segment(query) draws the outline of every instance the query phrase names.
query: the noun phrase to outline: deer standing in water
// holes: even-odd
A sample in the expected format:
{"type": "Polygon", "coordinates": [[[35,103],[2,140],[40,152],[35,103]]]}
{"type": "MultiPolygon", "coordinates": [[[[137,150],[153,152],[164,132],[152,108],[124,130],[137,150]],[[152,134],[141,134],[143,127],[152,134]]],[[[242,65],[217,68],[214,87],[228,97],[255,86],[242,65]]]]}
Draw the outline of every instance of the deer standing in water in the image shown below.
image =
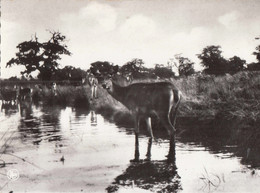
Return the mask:
{"type": "Polygon", "coordinates": [[[110,95],[120,102],[129,109],[134,117],[135,123],[135,158],[133,161],[139,161],[139,144],[138,140],[139,128],[139,123],[141,118],[144,118],[146,122],[150,136],[147,154],[147,159],[149,160],[151,156],[151,147],[152,143],[153,133],[151,125],[151,115],[154,114],[159,118],[163,125],[167,130],[170,137],[170,147],[168,156],[168,160],[170,161],[175,158],[175,128],[176,116],[177,112],[180,102],[181,98],[181,94],[172,83],[168,82],[144,83],[137,83],[131,84],[127,86],[120,86],[116,83],[117,77],[115,77],[107,81],[103,84],[103,88],[105,88],[110,95]]]}

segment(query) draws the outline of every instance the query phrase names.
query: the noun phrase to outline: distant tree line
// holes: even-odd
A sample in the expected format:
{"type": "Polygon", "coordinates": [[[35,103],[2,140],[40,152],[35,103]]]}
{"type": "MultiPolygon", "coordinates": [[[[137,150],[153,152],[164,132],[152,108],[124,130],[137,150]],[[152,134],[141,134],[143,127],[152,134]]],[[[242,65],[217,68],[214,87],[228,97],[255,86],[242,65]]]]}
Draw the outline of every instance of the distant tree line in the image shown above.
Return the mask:
{"type": "Polygon", "coordinates": [[[255,63],[247,64],[246,66],[246,61],[237,56],[233,56],[233,57],[228,59],[228,60],[223,57],[222,54],[221,47],[219,46],[206,46],[208,47],[204,48],[201,54],[198,54],[198,57],[201,61],[202,66],[203,65],[204,69],[203,71],[207,74],[222,75],[227,73],[232,74],[234,74],[240,71],[245,70],[260,70],[260,46],[256,47],[257,51],[252,53],[257,56],[256,57],[258,61],[255,63]]]}
{"type": "MultiPolygon", "coordinates": [[[[29,41],[25,41],[17,45],[18,51],[15,57],[10,60],[6,65],[8,67],[15,65],[20,65],[25,67],[25,70],[20,73],[24,76],[25,75],[32,79],[31,72],[38,71],[37,79],[44,81],[57,81],[80,82],[86,75],[88,71],[95,75],[100,81],[117,73],[129,78],[134,79],[153,78],[151,79],[164,78],[171,78],[176,76],[172,69],[162,64],[156,64],[154,68],[146,68],[142,59],[137,58],[133,59],[122,66],[119,66],[107,61],[98,61],[91,64],[89,70],[84,70],[70,66],[65,66],[64,68],[60,68],[60,64],[58,62],[61,58],[61,56],[66,55],[70,56],[71,52],[67,48],[66,41],[66,37],[59,32],[53,32],[49,31],[51,35],[50,39],[46,42],[39,42],[36,35],[29,41]]],[[[201,62],[201,64],[204,68],[203,73],[215,75],[233,74],[243,70],[260,70],[260,45],[257,46],[255,51],[252,54],[256,56],[257,62],[248,64],[245,63],[247,62],[236,55],[226,60],[222,55],[221,46],[210,45],[204,48],[201,53],[197,55],[201,62]]],[[[194,64],[191,60],[185,57],[180,56],[176,58],[176,65],[178,69],[179,76],[189,76],[195,73],[194,64]]],[[[10,80],[16,80],[16,77],[11,77],[10,80]]]]}

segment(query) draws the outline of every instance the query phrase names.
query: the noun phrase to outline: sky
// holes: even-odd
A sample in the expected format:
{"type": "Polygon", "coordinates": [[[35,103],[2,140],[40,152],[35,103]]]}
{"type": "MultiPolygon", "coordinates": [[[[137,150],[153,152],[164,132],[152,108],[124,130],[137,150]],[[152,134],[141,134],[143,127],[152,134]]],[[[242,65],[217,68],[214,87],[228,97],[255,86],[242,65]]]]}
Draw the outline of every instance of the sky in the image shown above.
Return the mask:
{"type": "Polygon", "coordinates": [[[98,61],[108,61],[120,66],[135,58],[143,59],[146,67],[153,67],[157,64],[165,64],[178,53],[194,62],[196,70],[202,70],[198,56],[206,46],[215,45],[220,45],[224,57],[228,59],[236,55],[250,63],[257,61],[252,53],[260,42],[254,38],[260,36],[260,0],[254,0],[1,0],[1,78],[6,78],[18,75],[23,68],[18,66],[9,68],[5,68],[7,62],[14,57],[18,50],[15,46],[24,41],[29,41],[36,34],[39,41],[47,41],[51,36],[48,30],[60,32],[66,36],[68,49],[72,52],[72,56],[63,56],[60,62],[62,68],[67,65],[88,69],[91,63],[98,61]]]}

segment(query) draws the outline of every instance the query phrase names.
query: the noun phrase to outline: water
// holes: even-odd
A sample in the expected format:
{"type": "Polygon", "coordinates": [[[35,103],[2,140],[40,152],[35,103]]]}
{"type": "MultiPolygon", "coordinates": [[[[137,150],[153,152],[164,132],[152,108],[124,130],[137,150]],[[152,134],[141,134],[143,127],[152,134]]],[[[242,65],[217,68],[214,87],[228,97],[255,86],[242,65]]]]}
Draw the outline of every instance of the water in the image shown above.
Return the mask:
{"type": "MultiPolygon", "coordinates": [[[[170,192],[260,192],[260,176],[259,165],[252,165],[251,162],[244,161],[245,157],[240,155],[236,144],[228,144],[222,143],[223,137],[215,138],[180,135],[176,142],[176,164],[168,164],[165,157],[168,153],[169,145],[166,135],[155,132],[156,141],[152,145],[151,153],[152,153],[151,161],[143,161],[136,163],[129,162],[134,158],[135,146],[135,136],[132,128],[126,128],[118,126],[106,120],[103,116],[92,111],[75,109],[70,107],[48,106],[37,106],[24,103],[23,105],[11,106],[2,105],[0,116],[0,145],[1,149],[0,162],[0,192],[108,192],[147,192],[164,190],[170,192]],[[15,180],[6,174],[14,169],[19,172],[19,178],[15,180]]],[[[149,139],[144,131],[139,140],[140,158],[145,159],[149,139]]]]}

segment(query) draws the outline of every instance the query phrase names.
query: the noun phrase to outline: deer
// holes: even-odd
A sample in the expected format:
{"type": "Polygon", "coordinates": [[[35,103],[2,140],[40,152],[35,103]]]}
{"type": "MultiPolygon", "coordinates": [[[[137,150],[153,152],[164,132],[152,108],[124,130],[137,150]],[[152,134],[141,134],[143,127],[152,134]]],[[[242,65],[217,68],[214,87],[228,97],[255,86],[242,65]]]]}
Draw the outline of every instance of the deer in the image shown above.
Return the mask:
{"type": "Polygon", "coordinates": [[[154,113],[159,119],[163,125],[166,129],[170,138],[170,145],[168,157],[169,162],[175,159],[175,129],[176,115],[180,104],[181,98],[181,93],[173,84],[169,82],[137,83],[133,83],[127,86],[121,86],[117,84],[117,76],[114,76],[113,78],[106,80],[102,86],[115,99],[120,102],[129,109],[131,113],[134,118],[135,124],[135,157],[132,161],[139,161],[139,144],[138,140],[140,119],[142,118],[145,119],[148,131],[150,135],[147,152],[147,160],[151,160],[151,153],[152,139],[154,139],[151,123],[151,117],[154,113]]]}

